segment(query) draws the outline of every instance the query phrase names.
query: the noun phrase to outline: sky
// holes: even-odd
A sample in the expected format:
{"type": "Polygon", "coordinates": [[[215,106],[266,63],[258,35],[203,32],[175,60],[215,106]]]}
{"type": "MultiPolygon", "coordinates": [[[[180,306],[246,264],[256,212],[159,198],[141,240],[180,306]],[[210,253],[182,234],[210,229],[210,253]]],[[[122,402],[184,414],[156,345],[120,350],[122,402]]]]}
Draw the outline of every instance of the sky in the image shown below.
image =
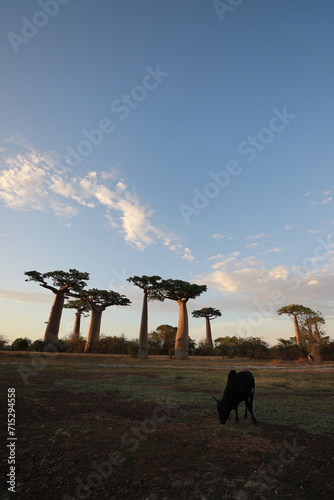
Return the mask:
{"type": "MultiPolygon", "coordinates": [[[[228,0],[224,1],[188,0],[18,0],[1,2],[0,187],[0,241],[1,263],[0,304],[0,331],[10,342],[19,337],[42,338],[53,300],[52,293],[25,279],[24,272],[76,269],[90,273],[89,288],[112,289],[127,296],[133,302],[130,307],[109,307],[103,314],[101,334],[138,337],[142,292],[126,280],[132,275],[153,275],[207,285],[207,292],[188,302],[190,337],[198,342],[205,337],[205,321],[191,317],[192,310],[214,306],[223,314],[212,323],[213,339],[227,335],[258,336],[273,346],[279,338],[293,336],[292,320],[275,314],[278,308],[295,302],[324,313],[326,334],[334,338],[333,296],[334,270],[333,88],[334,4],[328,0],[228,0]]],[[[178,306],[172,301],[150,303],[149,331],[162,324],[178,325],[178,306]]],[[[73,323],[73,311],[64,310],[59,337],[70,334],[73,323]]],[[[82,336],[86,335],[88,318],[82,323],[82,336]]]]}

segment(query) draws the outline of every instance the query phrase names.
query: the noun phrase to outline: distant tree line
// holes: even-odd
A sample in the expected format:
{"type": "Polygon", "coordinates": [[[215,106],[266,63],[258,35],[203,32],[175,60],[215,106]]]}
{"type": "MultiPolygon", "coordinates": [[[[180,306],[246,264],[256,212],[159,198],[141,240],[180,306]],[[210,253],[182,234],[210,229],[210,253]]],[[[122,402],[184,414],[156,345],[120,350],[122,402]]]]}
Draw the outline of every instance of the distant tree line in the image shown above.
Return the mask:
{"type": "Polygon", "coordinates": [[[188,283],[181,280],[163,279],[159,276],[129,276],[128,281],[142,290],[143,302],[138,340],[128,340],[123,336],[106,337],[100,336],[102,315],[106,308],[112,306],[128,306],[132,303],[128,298],[112,290],[103,290],[94,288],[86,289],[90,274],[69,268],[69,272],[55,271],[44,273],[36,271],[25,272],[26,281],[32,281],[55,294],[43,340],[32,342],[26,338],[16,339],[11,346],[13,350],[36,350],[68,352],[107,353],[124,354],[128,352],[142,359],[147,358],[148,354],[168,354],[178,359],[187,359],[188,354],[230,356],[245,356],[257,358],[280,357],[284,359],[298,359],[306,355],[317,361],[331,357],[332,343],[324,330],[325,320],[322,313],[299,304],[292,304],[279,308],[276,314],[289,316],[293,320],[295,336],[288,340],[278,339],[278,344],[272,348],[259,337],[220,337],[212,342],[211,321],[222,315],[218,309],[207,307],[192,312],[193,318],[205,318],[205,339],[196,344],[189,336],[187,302],[198,297],[207,290],[207,286],[188,283]],[[148,302],[154,300],[163,302],[167,299],[172,300],[178,304],[179,310],[178,326],[162,325],[152,332],[148,333],[148,302]],[[75,310],[74,326],[69,339],[60,340],[58,336],[63,308],[75,310]],[[87,337],[84,341],[80,333],[81,317],[90,315],[87,337]]]}
{"type": "MultiPolygon", "coordinates": [[[[219,356],[224,358],[245,357],[252,359],[268,360],[272,359],[283,360],[291,360],[306,359],[309,353],[309,349],[297,345],[294,337],[287,339],[280,338],[275,346],[270,347],[263,339],[256,337],[225,336],[215,339],[212,347],[203,340],[197,342],[189,338],[189,356],[219,356]]],[[[177,328],[170,325],[161,325],[148,334],[148,355],[164,355],[175,356],[174,348],[177,328]]],[[[122,354],[137,357],[139,346],[138,339],[127,339],[123,334],[118,336],[101,336],[94,352],[102,354],[122,354]]],[[[10,345],[4,337],[0,335],[0,350],[23,351],[31,351],[40,352],[44,350],[45,344],[41,339],[33,341],[27,338],[18,338],[10,345]]],[[[84,353],[85,340],[81,338],[75,339],[71,337],[66,339],[59,339],[57,344],[58,352],[77,353],[84,353]]],[[[327,340],[321,347],[320,352],[321,359],[325,361],[334,360],[334,341],[327,340]]]]}

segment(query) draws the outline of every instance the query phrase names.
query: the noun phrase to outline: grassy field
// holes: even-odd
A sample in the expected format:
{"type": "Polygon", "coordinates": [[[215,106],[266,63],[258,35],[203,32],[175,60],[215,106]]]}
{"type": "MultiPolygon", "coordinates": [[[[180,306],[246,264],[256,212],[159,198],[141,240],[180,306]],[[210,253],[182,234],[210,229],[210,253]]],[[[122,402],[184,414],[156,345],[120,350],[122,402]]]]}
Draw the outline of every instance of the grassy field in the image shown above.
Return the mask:
{"type": "MultiPolygon", "coordinates": [[[[6,400],[8,388],[16,388],[16,493],[6,493],[6,483],[1,489],[2,497],[24,500],[43,498],[54,499],[140,499],[155,500],[175,498],[206,499],[296,498],[334,499],[333,468],[334,363],[315,364],[254,362],[246,359],[192,358],[186,361],[172,360],[166,357],[151,357],[147,360],[139,360],[124,356],[118,356],[21,353],[0,353],[2,408],[2,421],[6,422],[6,400]],[[257,380],[253,411],[260,425],[254,426],[249,419],[235,423],[233,414],[225,426],[220,425],[213,396],[221,397],[229,369],[250,369],[257,380]]],[[[2,448],[4,469],[8,470],[8,449],[2,448]]]]}

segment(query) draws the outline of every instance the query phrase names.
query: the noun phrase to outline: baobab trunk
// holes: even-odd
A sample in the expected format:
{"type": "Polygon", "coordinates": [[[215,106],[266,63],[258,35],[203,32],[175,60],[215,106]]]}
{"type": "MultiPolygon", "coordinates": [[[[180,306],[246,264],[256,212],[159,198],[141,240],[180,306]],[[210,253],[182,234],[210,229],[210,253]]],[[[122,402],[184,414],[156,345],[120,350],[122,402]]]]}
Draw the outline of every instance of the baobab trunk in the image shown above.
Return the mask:
{"type": "Polygon", "coordinates": [[[296,344],[300,347],[302,347],[302,345],[300,333],[299,326],[298,322],[297,315],[295,315],[293,316],[294,320],[294,327],[296,340],[296,344]]]}
{"type": "Polygon", "coordinates": [[[63,309],[65,294],[63,291],[56,291],[55,294],[54,301],[51,310],[48,322],[46,328],[43,341],[47,344],[55,344],[58,339],[58,334],[60,326],[61,317],[63,309]]]}
{"type": "Polygon", "coordinates": [[[187,308],[186,304],[187,300],[177,300],[179,307],[179,317],[178,326],[175,343],[175,358],[182,360],[188,359],[188,317],[187,308]]]}
{"type": "Polygon", "coordinates": [[[89,327],[84,352],[90,353],[95,351],[98,346],[99,342],[99,338],[101,323],[102,313],[104,309],[96,306],[91,310],[91,315],[89,327]]]}
{"type": "Polygon", "coordinates": [[[76,341],[74,340],[79,340],[80,336],[81,317],[82,314],[80,310],[78,309],[75,314],[75,319],[72,333],[71,340],[76,341]]]}
{"type": "Polygon", "coordinates": [[[148,359],[148,307],[147,303],[148,299],[148,295],[147,292],[144,292],[142,312],[140,328],[139,337],[139,341],[138,358],[143,359],[148,359]]]}
{"type": "Polygon", "coordinates": [[[211,332],[211,325],[209,317],[206,317],[206,338],[205,343],[211,347],[213,347],[212,337],[211,332]]]}

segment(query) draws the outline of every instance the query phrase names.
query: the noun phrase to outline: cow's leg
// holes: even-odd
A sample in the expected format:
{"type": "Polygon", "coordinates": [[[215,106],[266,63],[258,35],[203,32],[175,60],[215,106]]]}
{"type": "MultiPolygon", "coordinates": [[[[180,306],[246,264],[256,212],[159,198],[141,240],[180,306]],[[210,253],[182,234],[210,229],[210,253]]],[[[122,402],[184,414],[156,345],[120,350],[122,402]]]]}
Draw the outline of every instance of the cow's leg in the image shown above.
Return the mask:
{"type": "Polygon", "coordinates": [[[245,401],[245,410],[244,419],[247,419],[248,414],[247,411],[247,401],[245,401]]]}
{"type": "Polygon", "coordinates": [[[257,424],[257,421],[253,413],[252,406],[252,400],[248,400],[247,398],[246,403],[247,407],[252,419],[252,422],[255,424],[257,424]]]}
{"type": "Polygon", "coordinates": [[[237,407],[235,408],[236,418],[236,422],[239,422],[238,411],[237,407]]]}

